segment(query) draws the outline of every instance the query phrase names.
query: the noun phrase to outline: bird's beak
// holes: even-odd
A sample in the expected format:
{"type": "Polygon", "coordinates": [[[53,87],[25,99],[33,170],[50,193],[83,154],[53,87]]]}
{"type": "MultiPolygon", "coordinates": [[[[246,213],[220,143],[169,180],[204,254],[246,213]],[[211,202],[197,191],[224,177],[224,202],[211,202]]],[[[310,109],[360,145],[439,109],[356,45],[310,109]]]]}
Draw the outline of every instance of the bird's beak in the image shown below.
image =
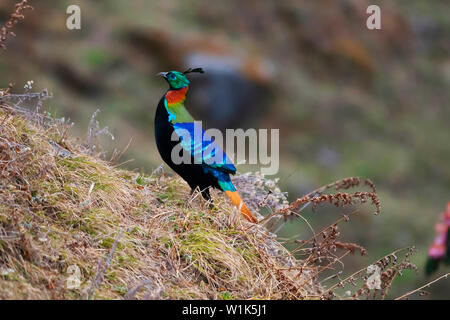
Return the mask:
{"type": "Polygon", "coordinates": [[[164,77],[165,79],[168,72],[160,72],[156,75],[164,77]]]}

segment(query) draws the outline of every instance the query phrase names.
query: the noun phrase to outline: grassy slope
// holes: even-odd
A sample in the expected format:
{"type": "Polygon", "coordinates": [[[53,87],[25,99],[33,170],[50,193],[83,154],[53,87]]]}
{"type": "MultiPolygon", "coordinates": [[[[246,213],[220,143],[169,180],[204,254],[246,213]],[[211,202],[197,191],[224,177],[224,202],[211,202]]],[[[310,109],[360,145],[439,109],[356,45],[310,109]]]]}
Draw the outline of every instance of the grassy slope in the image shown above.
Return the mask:
{"type": "Polygon", "coordinates": [[[216,208],[213,213],[198,196],[190,197],[188,188],[182,181],[164,176],[148,177],[116,168],[95,156],[89,155],[88,149],[66,135],[66,126],[40,118],[43,125],[29,119],[0,109],[0,299],[74,299],[91,297],[96,299],[139,298],[175,299],[198,298],[229,299],[268,298],[308,298],[317,294],[319,289],[311,287],[304,275],[293,278],[294,272],[282,268],[299,266],[301,261],[296,260],[273,238],[263,226],[252,226],[235,214],[227,201],[216,195],[216,208]],[[81,268],[81,289],[66,289],[67,271],[72,264],[81,268]]]}

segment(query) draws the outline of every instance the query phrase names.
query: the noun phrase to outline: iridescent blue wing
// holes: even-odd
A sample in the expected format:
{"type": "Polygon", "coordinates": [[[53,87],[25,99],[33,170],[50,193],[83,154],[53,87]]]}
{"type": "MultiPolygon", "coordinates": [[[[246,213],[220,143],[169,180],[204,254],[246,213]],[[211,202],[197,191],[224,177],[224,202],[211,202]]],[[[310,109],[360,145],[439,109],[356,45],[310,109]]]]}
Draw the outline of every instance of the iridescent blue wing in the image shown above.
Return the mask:
{"type": "Polygon", "coordinates": [[[176,133],[180,139],[181,146],[186,151],[190,153],[196,163],[202,164],[211,168],[224,172],[233,174],[236,173],[236,168],[226,154],[212,138],[202,129],[201,122],[177,123],[173,124],[176,133]]]}

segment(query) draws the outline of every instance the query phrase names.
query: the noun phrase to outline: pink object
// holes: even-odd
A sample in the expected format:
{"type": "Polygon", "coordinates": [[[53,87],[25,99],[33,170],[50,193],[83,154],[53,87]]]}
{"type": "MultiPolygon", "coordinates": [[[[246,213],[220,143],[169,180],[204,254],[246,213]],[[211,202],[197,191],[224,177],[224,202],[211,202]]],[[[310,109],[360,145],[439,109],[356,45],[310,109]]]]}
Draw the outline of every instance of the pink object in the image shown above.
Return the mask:
{"type": "Polygon", "coordinates": [[[434,244],[429,248],[428,254],[430,258],[436,259],[440,259],[444,257],[446,249],[444,245],[434,244]]]}
{"type": "Polygon", "coordinates": [[[440,219],[435,226],[436,237],[434,239],[433,243],[430,247],[428,253],[429,257],[435,259],[441,259],[445,257],[447,248],[446,249],[446,244],[448,231],[450,227],[450,201],[446,207],[446,211],[440,215],[440,219]]]}

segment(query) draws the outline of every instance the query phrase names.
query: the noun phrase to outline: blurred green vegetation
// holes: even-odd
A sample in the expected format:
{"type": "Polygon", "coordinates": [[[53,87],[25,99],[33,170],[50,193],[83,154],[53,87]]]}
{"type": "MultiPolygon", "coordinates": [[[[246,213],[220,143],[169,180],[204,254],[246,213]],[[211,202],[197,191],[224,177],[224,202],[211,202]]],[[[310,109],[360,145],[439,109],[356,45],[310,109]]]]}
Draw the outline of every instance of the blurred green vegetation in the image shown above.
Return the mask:
{"type": "MultiPolygon", "coordinates": [[[[36,90],[49,89],[55,96],[46,106],[74,120],[76,134],[83,138],[92,113],[100,107],[100,124],[110,127],[117,140],[108,147],[122,149],[133,139],[122,160],[135,159],[125,166],[150,171],[162,162],[156,151],[153,134],[153,115],[166,84],[154,75],[158,72],[187,67],[188,61],[200,61],[205,55],[226,66],[230,58],[239,64],[234,70],[249,86],[250,103],[246,99],[228,120],[227,127],[281,128],[281,167],[279,175],[283,187],[293,199],[320,186],[348,176],[360,176],[372,179],[378,187],[383,213],[376,217],[370,214],[374,208],[366,207],[343,228],[343,239],[361,244],[368,249],[368,257],[352,257],[347,260],[345,273],[349,273],[400,247],[415,245],[419,251],[413,259],[422,271],[427,249],[434,236],[434,223],[450,198],[450,43],[450,8],[445,0],[355,1],[312,1],[302,0],[266,1],[199,1],[187,0],[165,1],[44,1],[34,3],[35,9],[16,30],[17,37],[8,41],[8,51],[0,52],[0,87],[6,87],[9,82],[16,82],[15,91],[20,93],[22,84],[32,79],[36,90]],[[78,3],[82,10],[82,30],[70,31],[65,28],[65,7],[78,3]],[[375,3],[381,6],[382,30],[369,31],[365,26],[367,5],[375,3]],[[258,97],[265,97],[256,104],[258,97]],[[249,116],[241,117],[241,111],[249,116]]],[[[315,213],[305,210],[303,214],[317,230],[333,222],[342,211],[326,207],[315,213]]],[[[405,274],[393,287],[390,297],[395,297],[424,283],[427,279],[421,274],[414,275],[405,274]]],[[[211,127],[217,126],[214,107],[201,110],[201,98],[191,97],[187,105],[211,127]]],[[[289,223],[280,233],[284,236],[303,233],[309,238],[310,232],[303,221],[289,223]]],[[[450,282],[442,281],[431,288],[433,298],[449,298],[450,282]]],[[[213,78],[192,80],[192,93],[207,89],[213,78]]],[[[15,1],[7,0],[0,3],[0,21],[4,21],[15,1]]],[[[242,166],[238,170],[244,173],[248,167],[242,166]]],[[[233,91],[225,94],[233,97],[233,91]]]]}

